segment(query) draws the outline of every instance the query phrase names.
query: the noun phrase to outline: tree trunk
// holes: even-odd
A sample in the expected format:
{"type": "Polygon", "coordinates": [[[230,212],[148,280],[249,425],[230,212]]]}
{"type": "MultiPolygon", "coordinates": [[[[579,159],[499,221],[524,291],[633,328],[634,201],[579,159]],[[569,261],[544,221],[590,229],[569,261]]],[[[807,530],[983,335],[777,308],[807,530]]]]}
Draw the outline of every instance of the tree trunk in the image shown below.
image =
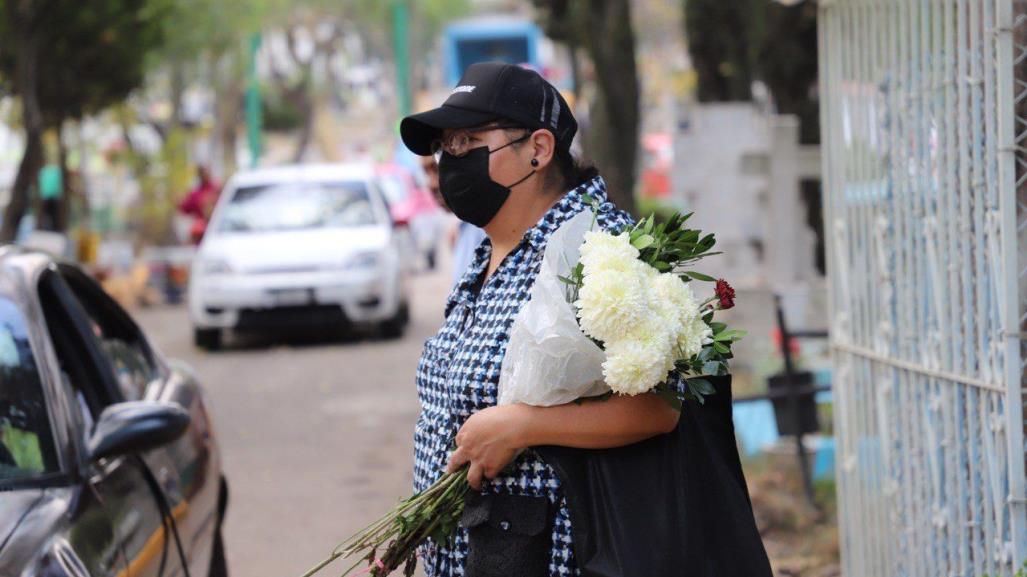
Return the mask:
{"type": "Polygon", "coordinates": [[[21,99],[23,120],[26,138],[25,147],[19,169],[12,188],[10,201],[4,210],[2,226],[0,226],[0,242],[11,242],[16,239],[19,225],[28,207],[30,190],[37,179],[43,156],[42,138],[43,120],[37,96],[37,73],[39,49],[39,40],[36,34],[36,19],[40,8],[35,2],[27,1],[18,2],[9,0],[4,3],[11,32],[15,36],[13,44],[19,48],[15,52],[15,84],[21,99]]]}
{"type": "Polygon", "coordinates": [[[183,100],[185,89],[185,76],[184,65],[178,58],[174,58],[170,67],[170,89],[171,117],[168,124],[171,130],[182,126],[182,116],[183,100]]]}
{"type": "Polygon", "coordinates": [[[621,208],[630,212],[635,212],[634,190],[639,142],[639,89],[635,55],[635,41],[632,27],[629,0],[609,0],[604,2],[592,2],[584,13],[585,46],[594,64],[598,90],[592,108],[590,133],[585,138],[586,150],[596,163],[607,183],[609,198],[621,208]]]}
{"type": "Polygon", "coordinates": [[[22,158],[12,189],[10,200],[4,211],[2,227],[0,227],[0,241],[7,243],[12,242],[16,239],[19,225],[28,207],[31,187],[38,174],[43,154],[41,132],[37,131],[26,130],[26,143],[22,158]]]}
{"type": "Polygon", "coordinates": [[[315,108],[309,90],[304,90],[298,94],[294,101],[302,116],[302,122],[295,150],[292,158],[293,162],[301,162],[309,146],[312,137],[315,108]]]}
{"type": "Polygon", "coordinates": [[[60,121],[57,128],[58,156],[61,178],[61,195],[56,204],[56,212],[54,215],[54,230],[60,232],[66,232],[69,227],[69,217],[73,191],[70,182],[70,172],[68,166],[68,152],[66,143],[64,139],[64,121],[60,121]]]}
{"type": "Polygon", "coordinates": [[[217,130],[221,159],[221,175],[227,179],[237,168],[236,141],[242,108],[244,86],[246,81],[243,60],[237,52],[230,52],[213,58],[211,70],[215,73],[212,84],[216,89],[217,130]]]}
{"type": "Polygon", "coordinates": [[[697,95],[700,102],[746,101],[751,100],[751,85],[753,78],[751,44],[755,36],[755,30],[760,18],[760,0],[685,0],[685,29],[690,57],[698,79],[697,95]]]}
{"type": "Polygon", "coordinates": [[[572,86],[572,94],[574,98],[574,102],[572,106],[577,106],[581,93],[581,85],[582,81],[581,68],[581,64],[577,42],[568,42],[567,46],[571,72],[572,86]]]}

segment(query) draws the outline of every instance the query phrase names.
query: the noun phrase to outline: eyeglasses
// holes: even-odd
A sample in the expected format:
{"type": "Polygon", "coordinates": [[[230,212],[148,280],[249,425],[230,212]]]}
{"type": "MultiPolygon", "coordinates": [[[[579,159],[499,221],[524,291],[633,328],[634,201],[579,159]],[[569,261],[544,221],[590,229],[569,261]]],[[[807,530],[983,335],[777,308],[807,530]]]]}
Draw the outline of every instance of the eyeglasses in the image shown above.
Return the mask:
{"type": "Polygon", "coordinates": [[[513,124],[503,123],[499,123],[478,127],[468,128],[456,130],[451,133],[445,138],[435,139],[431,144],[432,153],[437,163],[441,158],[442,153],[445,152],[456,157],[461,157],[467,154],[471,148],[471,135],[496,130],[504,130],[515,129],[530,130],[525,127],[513,124]]]}

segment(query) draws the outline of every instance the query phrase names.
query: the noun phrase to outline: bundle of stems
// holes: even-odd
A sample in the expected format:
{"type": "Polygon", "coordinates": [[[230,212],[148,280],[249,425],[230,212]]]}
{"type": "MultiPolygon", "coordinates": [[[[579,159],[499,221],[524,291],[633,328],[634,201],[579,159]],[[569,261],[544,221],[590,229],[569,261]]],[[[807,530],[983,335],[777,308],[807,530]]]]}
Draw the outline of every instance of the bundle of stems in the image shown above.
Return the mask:
{"type": "Polygon", "coordinates": [[[469,489],[466,465],[458,471],[444,474],[438,481],[423,491],[401,501],[386,514],[336,546],[328,557],[304,573],[301,577],[310,577],[337,559],[360,556],[341,576],[349,575],[365,562],[366,566],[361,572],[377,577],[387,576],[405,563],[404,575],[408,577],[414,574],[417,559],[416,548],[429,538],[438,543],[448,540],[453,534],[463,510],[465,495],[469,489]],[[384,551],[381,557],[376,556],[380,549],[384,551]]]}

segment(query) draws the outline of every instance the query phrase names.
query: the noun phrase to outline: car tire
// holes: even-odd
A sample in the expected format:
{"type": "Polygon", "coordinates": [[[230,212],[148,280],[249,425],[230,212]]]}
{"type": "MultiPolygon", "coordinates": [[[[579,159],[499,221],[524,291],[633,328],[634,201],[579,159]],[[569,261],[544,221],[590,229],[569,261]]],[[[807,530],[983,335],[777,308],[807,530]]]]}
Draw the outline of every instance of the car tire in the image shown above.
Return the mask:
{"type": "Polygon", "coordinates": [[[402,337],[405,329],[408,324],[410,319],[408,302],[402,303],[394,316],[388,320],[382,323],[380,328],[382,336],[388,339],[397,339],[402,337]]]}
{"type": "Polygon", "coordinates": [[[215,351],[220,349],[222,345],[222,331],[219,329],[206,329],[194,328],[194,343],[196,347],[211,351],[215,351]]]}
{"type": "Polygon", "coordinates": [[[215,534],[215,538],[212,552],[210,569],[208,575],[210,577],[228,577],[228,572],[226,559],[224,553],[224,548],[221,528],[219,526],[215,534]]]}

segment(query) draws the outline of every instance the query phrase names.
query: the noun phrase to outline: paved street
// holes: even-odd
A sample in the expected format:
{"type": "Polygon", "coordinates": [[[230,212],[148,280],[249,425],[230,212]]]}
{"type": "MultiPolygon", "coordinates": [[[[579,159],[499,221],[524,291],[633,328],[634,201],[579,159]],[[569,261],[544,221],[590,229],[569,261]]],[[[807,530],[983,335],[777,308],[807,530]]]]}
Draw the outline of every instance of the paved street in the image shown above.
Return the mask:
{"type": "MultiPolygon", "coordinates": [[[[296,577],[325,556],[339,540],[357,530],[410,492],[412,477],[412,432],[418,408],[413,377],[423,342],[439,325],[450,276],[444,272],[414,276],[412,290],[412,323],[403,340],[388,341],[371,338],[302,339],[281,343],[266,338],[230,343],[226,352],[206,353],[192,348],[191,330],[184,306],[136,310],[135,316],[167,356],[189,362],[206,385],[219,433],[231,492],[225,536],[230,573],[237,577],[296,577]]],[[[338,562],[321,573],[338,575],[344,566],[338,562]]]]}

